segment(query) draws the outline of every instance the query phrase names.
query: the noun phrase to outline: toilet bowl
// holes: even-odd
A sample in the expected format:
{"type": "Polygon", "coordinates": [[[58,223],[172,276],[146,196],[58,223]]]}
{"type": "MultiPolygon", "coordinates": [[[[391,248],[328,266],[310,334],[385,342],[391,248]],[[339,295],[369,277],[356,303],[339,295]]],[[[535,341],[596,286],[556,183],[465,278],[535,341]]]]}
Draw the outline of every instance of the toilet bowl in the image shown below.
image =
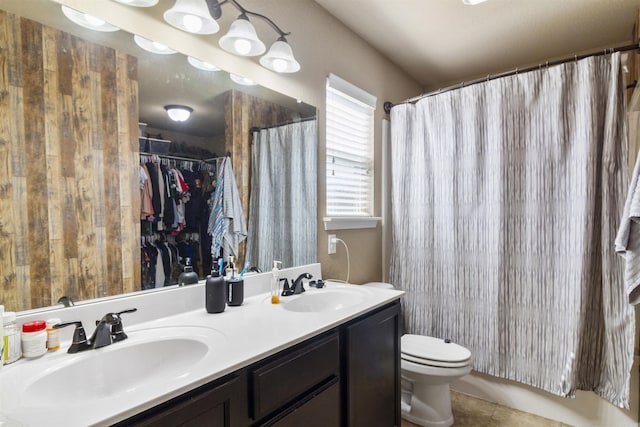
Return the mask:
{"type": "Polygon", "coordinates": [[[471,354],[469,350],[454,343],[433,337],[405,334],[401,339],[402,409],[402,417],[415,424],[427,427],[448,427],[453,424],[450,396],[450,383],[469,373],[471,369],[471,354]]]}
{"type": "MultiPolygon", "coordinates": [[[[415,424],[426,427],[450,427],[453,423],[453,417],[451,409],[450,384],[454,381],[468,374],[471,370],[471,352],[464,347],[446,340],[420,335],[405,334],[401,337],[402,413],[402,418],[415,424]]],[[[366,283],[366,285],[384,288],[394,288],[391,284],[380,282],[366,283]]]]}

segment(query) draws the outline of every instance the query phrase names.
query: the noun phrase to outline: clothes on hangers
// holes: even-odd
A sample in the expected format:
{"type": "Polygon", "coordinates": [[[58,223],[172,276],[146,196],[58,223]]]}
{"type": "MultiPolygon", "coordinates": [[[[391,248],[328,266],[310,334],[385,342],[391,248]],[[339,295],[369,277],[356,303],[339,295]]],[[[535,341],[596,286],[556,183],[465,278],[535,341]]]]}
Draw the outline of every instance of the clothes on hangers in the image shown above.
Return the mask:
{"type": "Polygon", "coordinates": [[[183,160],[155,155],[140,154],[140,174],[141,208],[140,217],[142,221],[143,243],[141,249],[142,290],[176,284],[188,256],[195,271],[202,277],[209,273],[211,268],[211,257],[207,254],[203,257],[202,248],[211,248],[211,237],[207,233],[207,223],[210,213],[210,208],[207,202],[214,190],[213,178],[223,162],[217,161],[213,163],[183,160]],[[164,240],[175,237],[180,241],[171,243],[164,240]]]}

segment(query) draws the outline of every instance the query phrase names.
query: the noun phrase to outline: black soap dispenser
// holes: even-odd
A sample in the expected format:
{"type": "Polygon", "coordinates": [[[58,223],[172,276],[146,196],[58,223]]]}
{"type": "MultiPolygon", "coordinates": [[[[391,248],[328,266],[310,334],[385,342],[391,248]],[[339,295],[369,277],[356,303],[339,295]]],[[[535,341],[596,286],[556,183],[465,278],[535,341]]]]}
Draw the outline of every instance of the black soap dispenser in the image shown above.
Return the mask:
{"type": "Polygon", "coordinates": [[[198,277],[197,273],[193,271],[191,264],[190,258],[185,258],[185,265],[184,270],[179,276],[178,281],[178,285],[181,286],[187,285],[194,284],[198,283],[198,277]]]}
{"type": "Polygon", "coordinates": [[[207,278],[205,284],[205,308],[208,313],[220,313],[225,310],[227,297],[226,294],[227,292],[224,277],[220,276],[218,272],[214,268],[211,273],[207,278]]]}

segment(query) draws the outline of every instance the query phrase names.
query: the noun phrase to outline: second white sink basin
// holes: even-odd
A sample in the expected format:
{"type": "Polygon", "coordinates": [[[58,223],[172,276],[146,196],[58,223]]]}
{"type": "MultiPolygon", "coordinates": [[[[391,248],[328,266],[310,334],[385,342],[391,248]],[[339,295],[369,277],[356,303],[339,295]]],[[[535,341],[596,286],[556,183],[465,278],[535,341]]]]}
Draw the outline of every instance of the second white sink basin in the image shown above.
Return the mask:
{"type": "Polygon", "coordinates": [[[180,377],[187,377],[197,364],[202,361],[208,354],[226,340],[225,336],[213,329],[198,327],[163,327],[128,332],[129,339],[95,350],[89,350],[73,355],[68,355],[68,359],[51,367],[35,377],[25,388],[25,394],[29,396],[30,403],[37,407],[46,407],[66,404],[77,401],[87,402],[129,393],[135,393],[144,388],[158,388],[180,377]]]}
{"type": "Polygon", "coordinates": [[[343,288],[337,289],[322,289],[306,292],[298,296],[291,300],[281,299],[285,310],[297,312],[323,312],[334,311],[353,306],[362,303],[365,297],[362,291],[354,290],[343,288]]]}

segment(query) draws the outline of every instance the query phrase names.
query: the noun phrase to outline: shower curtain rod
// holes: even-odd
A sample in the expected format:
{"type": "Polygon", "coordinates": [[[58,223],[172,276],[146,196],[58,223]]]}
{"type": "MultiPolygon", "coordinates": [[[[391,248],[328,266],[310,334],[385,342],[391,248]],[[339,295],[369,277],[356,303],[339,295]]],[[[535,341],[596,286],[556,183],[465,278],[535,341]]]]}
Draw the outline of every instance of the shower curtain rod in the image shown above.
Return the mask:
{"type": "Polygon", "coordinates": [[[640,49],[640,43],[627,45],[610,48],[588,54],[576,55],[562,59],[553,61],[547,61],[538,65],[521,68],[516,68],[512,70],[500,73],[487,75],[486,77],[460,83],[423,94],[403,101],[397,104],[394,104],[388,101],[384,103],[384,111],[389,114],[392,106],[407,103],[412,103],[425,98],[468,86],[500,78],[549,67],[594,56],[605,55],[620,52],[640,49]]]}
{"type": "Polygon", "coordinates": [[[310,117],[298,120],[292,120],[265,127],[254,127],[250,128],[250,132],[253,133],[253,132],[268,129],[286,125],[290,124],[306,122],[307,121],[315,120],[317,116],[313,116],[311,117],[310,117]]]}

